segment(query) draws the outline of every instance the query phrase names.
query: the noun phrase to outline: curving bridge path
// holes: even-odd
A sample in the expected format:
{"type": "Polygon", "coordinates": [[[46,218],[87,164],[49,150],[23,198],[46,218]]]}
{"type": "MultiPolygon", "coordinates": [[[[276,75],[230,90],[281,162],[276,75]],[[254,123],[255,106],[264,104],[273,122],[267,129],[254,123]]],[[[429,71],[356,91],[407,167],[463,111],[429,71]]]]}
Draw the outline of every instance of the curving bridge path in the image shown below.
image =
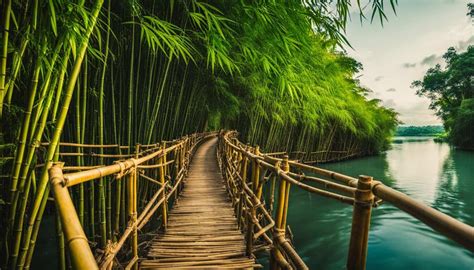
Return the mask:
{"type": "Polygon", "coordinates": [[[216,152],[217,138],[213,138],[204,142],[197,150],[193,158],[183,191],[169,213],[168,225],[165,233],[158,236],[153,242],[147,256],[139,265],[143,269],[223,269],[251,269],[255,267],[262,267],[254,259],[245,255],[245,238],[238,227],[231,201],[225,187],[217,162],[216,152]]]}

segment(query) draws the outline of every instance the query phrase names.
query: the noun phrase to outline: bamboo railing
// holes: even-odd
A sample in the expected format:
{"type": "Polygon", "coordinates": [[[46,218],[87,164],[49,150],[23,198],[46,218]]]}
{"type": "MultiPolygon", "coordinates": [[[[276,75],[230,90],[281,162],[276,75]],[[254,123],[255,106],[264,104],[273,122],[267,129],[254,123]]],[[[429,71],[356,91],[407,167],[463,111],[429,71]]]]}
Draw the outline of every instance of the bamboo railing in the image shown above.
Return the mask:
{"type": "MultiPolygon", "coordinates": [[[[87,170],[64,174],[64,163],[56,163],[49,169],[50,181],[66,242],[70,254],[72,266],[76,269],[110,269],[117,264],[117,255],[129,239],[130,257],[124,269],[137,269],[139,256],[138,243],[138,233],[151,219],[154,214],[160,209],[157,219],[161,220],[161,229],[166,230],[168,202],[174,195],[175,199],[182,188],[183,180],[187,173],[189,163],[196,146],[205,138],[213,134],[203,133],[184,137],[178,140],[150,145],[136,145],[134,156],[126,160],[118,161],[108,166],[94,166],[87,170]],[[113,176],[115,181],[124,181],[127,186],[127,196],[128,222],[126,227],[116,241],[108,243],[103,253],[99,256],[94,256],[70,195],[68,188],[86,182],[100,179],[113,176]],[[154,184],[154,193],[140,212],[137,206],[138,198],[138,178],[154,184]]],[[[63,143],[60,145],[84,148],[88,147],[101,148],[129,148],[116,145],[88,145],[69,143],[63,143]]],[[[123,155],[116,155],[115,158],[130,157],[123,155]]],[[[81,170],[88,167],[76,168],[81,170]]]]}
{"type": "Polygon", "coordinates": [[[290,159],[300,161],[301,163],[310,164],[324,163],[335,162],[345,160],[356,157],[364,153],[361,152],[347,151],[324,150],[309,152],[302,151],[280,152],[265,153],[265,155],[274,157],[283,158],[284,155],[288,155],[290,159]]]}
{"type": "Polygon", "coordinates": [[[295,161],[290,161],[287,155],[276,153],[283,156],[282,158],[275,157],[275,153],[269,154],[260,153],[259,148],[246,145],[237,140],[237,132],[231,131],[219,133],[218,161],[234,206],[239,226],[246,234],[247,252],[249,256],[255,251],[264,250],[270,250],[270,263],[271,269],[289,268],[302,269],[309,269],[295,250],[290,240],[287,219],[290,188],[295,186],[317,195],[337,200],[353,207],[352,225],[347,263],[347,269],[365,269],[370,221],[372,208],[384,201],[388,202],[418,219],[427,225],[460,244],[470,251],[474,251],[474,228],[411,198],[406,195],[387,186],[369,176],[360,176],[355,178],[295,161]]]}
{"type": "MultiPolygon", "coordinates": [[[[293,185],[311,193],[339,201],[353,207],[352,225],[347,262],[347,269],[365,269],[370,221],[372,208],[384,201],[388,202],[411,215],[470,250],[474,252],[474,228],[417,201],[400,192],[388,187],[369,176],[362,176],[355,178],[292,160],[283,153],[262,154],[259,148],[246,145],[238,141],[236,131],[219,132],[217,160],[236,214],[238,226],[245,235],[247,256],[252,256],[259,251],[270,251],[270,269],[309,269],[291,242],[291,233],[287,221],[290,190],[293,185]]],[[[149,145],[135,145],[134,153],[126,156],[119,153],[115,158],[131,157],[125,160],[120,160],[109,166],[100,165],[88,166],[63,166],[64,163],[54,163],[49,170],[51,186],[71,259],[72,267],[79,269],[110,269],[119,265],[118,255],[127,262],[119,264],[126,269],[137,269],[139,254],[139,234],[150,220],[158,221],[162,230],[166,230],[169,201],[179,196],[192,154],[199,143],[205,138],[216,134],[203,133],[184,137],[178,140],[149,145]],[[126,200],[128,223],[114,240],[109,242],[103,251],[94,254],[81,224],[68,188],[87,182],[101,179],[112,176],[114,181],[123,181],[127,188],[126,200]],[[138,204],[138,179],[153,186],[151,195],[141,207],[138,204]],[[119,253],[126,246],[128,252],[119,253]],[[73,172],[64,174],[68,170],[73,172]]],[[[63,143],[64,147],[121,149],[119,145],[90,145],[63,143]]]]}

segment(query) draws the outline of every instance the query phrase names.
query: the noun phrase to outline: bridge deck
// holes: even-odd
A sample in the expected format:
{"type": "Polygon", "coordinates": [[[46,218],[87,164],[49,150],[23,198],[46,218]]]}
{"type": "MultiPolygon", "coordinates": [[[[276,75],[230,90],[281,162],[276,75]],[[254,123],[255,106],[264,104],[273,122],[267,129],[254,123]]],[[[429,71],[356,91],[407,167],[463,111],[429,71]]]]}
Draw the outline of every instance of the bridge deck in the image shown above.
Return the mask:
{"type": "Polygon", "coordinates": [[[213,268],[240,269],[260,267],[253,258],[245,256],[245,238],[238,228],[235,215],[217,164],[216,155],[216,149],[217,137],[203,143],[197,150],[193,158],[183,192],[169,213],[168,226],[165,234],[160,235],[153,241],[147,257],[139,266],[143,269],[192,269],[213,268]]]}

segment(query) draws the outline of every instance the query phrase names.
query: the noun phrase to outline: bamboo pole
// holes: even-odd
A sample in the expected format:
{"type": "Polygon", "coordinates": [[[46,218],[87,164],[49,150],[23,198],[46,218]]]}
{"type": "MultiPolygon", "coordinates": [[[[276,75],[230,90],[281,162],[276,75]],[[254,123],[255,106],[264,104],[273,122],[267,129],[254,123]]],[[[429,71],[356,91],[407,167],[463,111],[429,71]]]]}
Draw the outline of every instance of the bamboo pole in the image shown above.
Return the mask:
{"type": "Polygon", "coordinates": [[[52,167],[49,169],[50,181],[57,207],[61,219],[61,223],[64,224],[63,229],[69,250],[72,255],[71,258],[73,267],[76,269],[99,269],[88,243],[87,239],[83,230],[66,186],[64,186],[64,179],[61,168],[63,163],[53,163],[52,167]]]}
{"type": "MultiPolygon", "coordinates": [[[[255,185],[254,189],[258,199],[260,202],[260,199],[262,195],[263,189],[263,185],[260,184],[260,179],[261,169],[259,164],[256,159],[254,165],[255,173],[255,177],[254,181],[255,185]]],[[[260,156],[261,153],[260,152],[259,146],[258,145],[255,149],[255,152],[254,152],[256,156],[260,156]]]]}
{"type": "MultiPolygon", "coordinates": [[[[179,148],[176,148],[174,152],[173,159],[174,157],[173,163],[174,161],[174,180],[173,184],[176,185],[178,180],[180,168],[179,166],[180,164],[178,156],[179,156],[179,148]]],[[[178,191],[174,193],[174,201],[176,202],[177,197],[178,198],[179,189],[178,187],[178,191]]]]}
{"type": "MultiPolygon", "coordinates": [[[[277,205],[275,221],[275,229],[280,231],[282,227],[284,210],[286,191],[286,183],[287,182],[282,179],[280,179],[280,181],[277,205]]],[[[274,246],[271,251],[271,255],[270,259],[271,269],[279,269],[279,267],[277,263],[277,259],[283,255],[281,253],[276,246],[274,246]]],[[[275,239],[277,233],[273,231],[273,235],[275,239]]],[[[279,164],[275,165],[278,169],[279,164]]]]}
{"type": "Polygon", "coordinates": [[[6,83],[7,62],[8,48],[10,21],[10,16],[12,9],[12,0],[5,0],[3,3],[3,8],[2,21],[1,25],[3,26],[2,32],[2,48],[0,56],[0,120],[2,117],[4,98],[6,94],[5,81],[6,83]]]}
{"type": "Polygon", "coordinates": [[[61,222],[60,215],[57,210],[55,214],[56,218],[55,222],[57,234],[58,248],[58,268],[62,270],[66,270],[66,258],[64,240],[64,236],[61,222]]]}
{"type": "Polygon", "coordinates": [[[352,226],[347,265],[348,270],[361,270],[365,269],[366,263],[368,238],[370,225],[371,212],[374,196],[371,189],[372,177],[368,176],[359,176],[359,179],[357,189],[355,193],[355,198],[352,221],[352,226]]]}
{"type": "MultiPolygon", "coordinates": [[[[281,226],[280,228],[283,229],[284,232],[286,232],[286,225],[288,212],[289,204],[289,200],[291,183],[289,182],[286,183],[285,196],[285,200],[283,210],[283,214],[281,226]]],[[[289,173],[290,169],[290,167],[288,163],[288,157],[286,154],[283,158],[282,169],[285,173],[289,173]]]]}
{"type": "MultiPolygon", "coordinates": [[[[161,206],[162,210],[162,228],[165,232],[166,231],[167,223],[167,203],[168,205],[166,198],[166,188],[164,188],[162,193],[162,197],[165,201],[163,205],[161,206]]],[[[160,156],[159,162],[161,166],[160,166],[159,170],[160,178],[160,182],[164,187],[165,183],[165,172],[166,168],[162,165],[166,162],[165,161],[166,154],[161,157],[160,156]]],[[[165,145],[163,145],[163,153],[165,150],[165,145]]]]}
{"type": "Polygon", "coordinates": [[[253,256],[253,251],[254,227],[255,225],[254,220],[256,220],[255,215],[256,217],[256,209],[254,204],[257,204],[251,200],[250,199],[247,203],[246,210],[247,208],[246,215],[247,220],[246,237],[246,254],[249,258],[253,256]]]}
{"type": "MultiPolygon", "coordinates": [[[[138,258],[138,241],[137,220],[137,172],[136,167],[131,174],[132,184],[133,191],[132,192],[133,201],[131,202],[133,206],[132,209],[133,209],[132,218],[133,229],[132,240],[132,250],[133,258],[138,258]]],[[[132,264],[133,268],[133,269],[137,270],[138,269],[138,265],[136,262],[132,264]]]]}

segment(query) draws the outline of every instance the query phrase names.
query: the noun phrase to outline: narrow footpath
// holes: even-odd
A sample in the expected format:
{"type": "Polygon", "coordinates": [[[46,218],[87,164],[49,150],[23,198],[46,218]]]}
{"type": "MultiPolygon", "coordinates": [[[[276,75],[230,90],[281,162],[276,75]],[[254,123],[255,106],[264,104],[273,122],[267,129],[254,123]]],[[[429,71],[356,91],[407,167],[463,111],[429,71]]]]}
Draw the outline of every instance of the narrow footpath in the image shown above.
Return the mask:
{"type": "Polygon", "coordinates": [[[145,260],[139,265],[143,269],[208,269],[212,268],[219,269],[250,269],[262,267],[253,260],[245,255],[245,241],[244,236],[238,228],[237,221],[220,172],[217,162],[216,154],[217,138],[213,138],[203,143],[197,150],[190,165],[190,170],[182,193],[169,214],[168,225],[166,232],[156,237],[145,260]]]}

